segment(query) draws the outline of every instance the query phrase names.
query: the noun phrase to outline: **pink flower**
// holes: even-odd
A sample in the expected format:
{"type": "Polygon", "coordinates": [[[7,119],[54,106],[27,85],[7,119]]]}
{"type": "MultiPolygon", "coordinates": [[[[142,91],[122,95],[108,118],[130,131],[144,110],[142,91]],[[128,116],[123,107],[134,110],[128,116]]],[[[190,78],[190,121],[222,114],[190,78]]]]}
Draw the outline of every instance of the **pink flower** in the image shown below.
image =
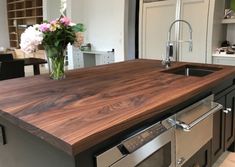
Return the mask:
{"type": "Polygon", "coordinates": [[[50,29],[50,24],[46,23],[44,23],[39,26],[39,30],[42,32],[48,32],[50,29]]]}
{"type": "Polygon", "coordinates": [[[70,25],[71,21],[68,17],[64,17],[60,19],[60,22],[66,26],[70,25]]]}
{"type": "Polygon", "coordinates": [[[57,24],[57,20],[53,20],[49,23],[52,25],[57,24]]]}

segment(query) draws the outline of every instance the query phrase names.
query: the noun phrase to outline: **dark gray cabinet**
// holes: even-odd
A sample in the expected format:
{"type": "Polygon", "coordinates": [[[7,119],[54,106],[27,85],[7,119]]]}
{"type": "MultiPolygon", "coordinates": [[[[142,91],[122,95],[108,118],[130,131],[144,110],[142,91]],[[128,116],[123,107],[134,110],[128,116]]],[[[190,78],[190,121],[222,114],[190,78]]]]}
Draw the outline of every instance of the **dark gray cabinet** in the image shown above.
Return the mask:
{"type": "Polygon", "coordinates": [[[221,93],[215,96],[215,101],[223,105],[224,109],[214,114],[213,129],[212,150],[212,162],[215,162],[223,152],[229,148],[234,142],[235,138],[235,129],[234,131],[235,125],[235,107],[234,109],[235,103],[235,89],[232,88],[234,87],[232,87],[221,93]]]}
{"type": "Polygon", "coordinates": [[[203,167],[211,167],[211,142],[209,142],[204,146],[192,157],[182,166],[184,167],[198,167],[196,166],[203,167]]]}
{"type": "MultiPolygon", "coordinates": [[[[212,162],[214,162],[221,156],[224,151],[224,124],[225,126],[224,119],[224,115],[223,108],[222,110],[214,114],[213,127],[213,131],[212,148],[212,162]]],[[[225,106],[226,101],[225,96],[222,96],[222,97],[215,101],[225,106]]]]}
{"type": "Polygon", "coordinates": [[[225,149],[228,149],[234,141],[235,137],[234,129],[235,127],[234,121],[235,119],[235,110],[234,106],[235,102],[235,90],[232,91],[226,95],[226,105],[224,111],[225,111],[224,114],[225,115],[224,118],[225,122],[224,131],[224,135],[225,149]]]}

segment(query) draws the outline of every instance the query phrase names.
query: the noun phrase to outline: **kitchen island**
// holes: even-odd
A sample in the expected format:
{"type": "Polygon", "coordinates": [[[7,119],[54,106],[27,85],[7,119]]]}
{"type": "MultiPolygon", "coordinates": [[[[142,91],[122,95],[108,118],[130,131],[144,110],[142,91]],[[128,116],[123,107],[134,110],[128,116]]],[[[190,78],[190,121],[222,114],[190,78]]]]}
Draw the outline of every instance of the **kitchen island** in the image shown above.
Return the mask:
{"type": "MultiPolygon", "coordinates": [[[[221,69],[209,75],[202,77],[178,75],[164,72],[165,70],[160,61],[152,60],[135,60],[95,67],[66,72],[66,79],[59,81],[50,80],[47,75],[9,80],[0,82],[0,124],[5,132],[5,136],[6,144],[0,146],[0,166],[9,167],[31,167],[33,163],[35,167],[57,167],[94,166],[93,157],[85,156],[103,151],[107,148],[114,144],[128,132],[144,124],[150,123],[153,121],[160,120],[172,114],[204,94],[217,93],[221,92],[234,84],[235,72],[235,68],[229,66],[207,65],[199,65],[206,67],[215,67],[221,69]]],[[[187,63],[173,63],[172,69],[189,64],[187,63]]]]}

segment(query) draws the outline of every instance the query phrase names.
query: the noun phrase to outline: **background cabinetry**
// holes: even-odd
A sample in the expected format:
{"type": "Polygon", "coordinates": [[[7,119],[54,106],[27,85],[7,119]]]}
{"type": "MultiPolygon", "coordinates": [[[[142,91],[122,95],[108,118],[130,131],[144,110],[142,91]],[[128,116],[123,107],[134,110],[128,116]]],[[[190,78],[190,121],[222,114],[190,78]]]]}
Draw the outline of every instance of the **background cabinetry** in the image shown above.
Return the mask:
{"type": "MultiPolygon", "coordinates": [[[[181,19],[187,20],[191,25],[193,29],[193,51],[189,53],[189,48],[188,43],[182,43],[180,44],[179,57],[180,61],[191,62],[195,62],[206,63],[207,61],[207,44],[208,32],[209,14],[209,0],[182,0],[182,4],[181,19]]],[[[180,39],[186,39],[186,40],[190,38],[187,25],[183,24],[181,24],[180,31],[180,39]]]]}
{"type": "Polygon", "coordinates": [[[214,28],[212,39],[213,41],[213,53],[214,53],[212,57],[213,57],[213,64],[233,65],[235,65],[235,54],[231,55],[232,54],[215,54],[217,48],[221,47],[221,43],[226,40],[230,41],[230,44],[235,44],[235,19],[223,19],[224,17],[224,10],[227,9],[231,8],[230,5],[232,1],[230,0],[223,0],[219,1],[215,1],[215,7],[216,5],[215,13],[215,17],[217,17],[217,22],[214,28]]]}
{"type": "Polygon", "coordinates": [[[29,26],[37,23],[41,23],[43,19],[42,0],[7,0],[8,23],[9,32],[10,46],[16,48],[20,47],[19,46],[21,33],[29,26]]]}
{"type": "MultiPolygon", "coordinates": [[[[169,0],[165,1],[161,1],[148,3],[143,3],[142,7],[143,11],[142,18],[142,32],[141,36],[142,41],[140,43],[140,48],[142,48],[142,51],[140,56],[141,58],[154,59],[162,60],[164,58],[166,51],[167,36],[170,25],[175,19],[176,7],[176,1],[174,0],[169,0]]],[[[174,34],[172,34],[172,37],[174,37],[174,34]]]]}
{"type": "MultiPolygon", "coordinates": [[[[189,52],[189,48],[187,43],[180,44],[179,57],[180,61],[207,63],[207,40],[208,36],[209,8],[209,0],[183,0],[182,3],[180,18],[176,17],[176,0],[164,0],[154,2],[142,3],[142,12],[141,39],[140,43],[141,53],[140,57],[142,58],[155,59],[162,60],[166,53],[166,48],[167,36],[169,28],[172,22],[176,19],[184,19],[188,21],[192,25],[193,31],[193,52],[189,52]]],[[[178,29],[172,30],[172,38],[175,34],[180,34],[178,38],[183,39],[189,39],[188,26],[186,28],[184,24],[180,24],[180,33],[174,32],[178,29]]]]}
{"type": "Polygon", "coordinates": [[[69,45],[68,54],[68,69],[74,69],[78,68],[91,67],[99,65],[109,64],[114,63],[114,52],[96,51],[82,51],[78,48],[69,45]]]}

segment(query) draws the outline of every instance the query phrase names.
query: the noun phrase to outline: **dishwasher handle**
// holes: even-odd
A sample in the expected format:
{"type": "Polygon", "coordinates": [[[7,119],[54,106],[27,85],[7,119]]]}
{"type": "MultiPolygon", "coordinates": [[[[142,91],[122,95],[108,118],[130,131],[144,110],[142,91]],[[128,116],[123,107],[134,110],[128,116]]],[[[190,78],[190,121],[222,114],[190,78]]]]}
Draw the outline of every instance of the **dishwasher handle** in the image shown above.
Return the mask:
{"type": "Polygon", "coordinates": [[[191,129],[202,121],[207,118],[211,115],[224,108],[223,107],[221,104],[217,103],[214,102],[214,103],[216,106],[205,114],[200,117],[192,122],[193,123],[187,124],[181,121],[177,120],[175,122],[176,127],[180,127],[184,131],[188,132],[192,130],[191,129]]]}

